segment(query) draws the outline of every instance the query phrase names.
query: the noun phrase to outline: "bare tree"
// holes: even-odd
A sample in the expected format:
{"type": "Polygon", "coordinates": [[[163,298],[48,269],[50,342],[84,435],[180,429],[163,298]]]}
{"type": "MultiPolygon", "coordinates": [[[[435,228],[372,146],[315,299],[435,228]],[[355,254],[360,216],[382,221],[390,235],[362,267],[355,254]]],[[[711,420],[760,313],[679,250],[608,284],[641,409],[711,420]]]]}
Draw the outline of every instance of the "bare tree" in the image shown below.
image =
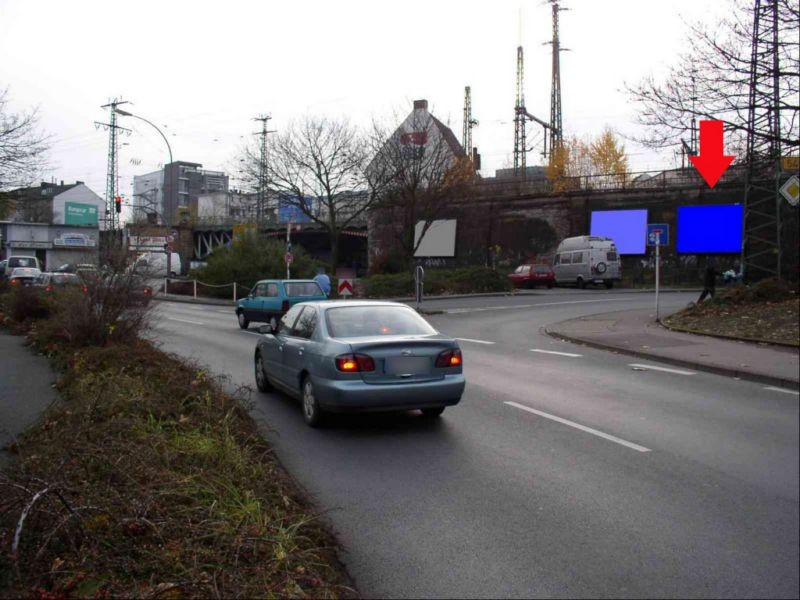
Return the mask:
{"type": "Polygon", "coordinates": [[[35,180],[45,165],[45,154],[49,147],[49,137],[39,130],[39,119],[37,110],[16,113],[11,112],[8,89],[0,90],[0,192],[29,185],[35,180]]]}
{"type": "MultiPolygon", "coordinates": [[[[731,17],[714,26],[695,25],[690,27],[685,51],[663,80],[658,81],[651,77],[627,88],[629,95],[639,106],[639,122],[648,128],[647,135],[637,140],[650,147],[661,148],[678,146],[688,138],[694,118],[721,120],[730,134],[726,140],[727,148],[743,158],[748,128],[749,92],[751,65],[753,14],[753,1],[732,0],[731,17]]],[[[780,92],[777,101],[781,116],[781,129],[778,140],[771,139],[769,128],[753,130],[757,146],[768,146],[774,140],[789,151],[798,149],[798,115],[800,100],[797,92],[800,68],[800,13],[797,0],[776,0],[778,9],[778,69],[780,92]]],[[[769,77],[774,73],[772,55],[757,56],[757,72],[769,77]]],[[[775,98],[759,98],[756,103],[773,102],[775,98]]]]}
{"type": "Polygon", "coordinates": [[[374,156],[367,171],[371,189],[376,190],[380,200],[373,215],[376,225],[390,234],[407,264],[411,262],[424,236],[434,221],[441,219],[451,213],[455,202],[464,198],[470,191],[476,177],[473,163],[466,155],[451,130],[425,110],[416,110],[394,132],[378,123],[373,124],[372,144],[374,156]],[[415,235],[418,222],[422,224],[420,235],[415,235]]]}
{"type": "Polygon", "coordinates": [[[269,162],[269,187],[283,205],[292,207],[326,230],[330,238],[330,265],[333,273],[338,265],[340,235],[342,231],[362,218],[375,199],[376,193],[366,176],[367,155],[363,135],[345,119],[340,121],[306,116],[303,120],[293,122],[272,141],[269,162]]]}

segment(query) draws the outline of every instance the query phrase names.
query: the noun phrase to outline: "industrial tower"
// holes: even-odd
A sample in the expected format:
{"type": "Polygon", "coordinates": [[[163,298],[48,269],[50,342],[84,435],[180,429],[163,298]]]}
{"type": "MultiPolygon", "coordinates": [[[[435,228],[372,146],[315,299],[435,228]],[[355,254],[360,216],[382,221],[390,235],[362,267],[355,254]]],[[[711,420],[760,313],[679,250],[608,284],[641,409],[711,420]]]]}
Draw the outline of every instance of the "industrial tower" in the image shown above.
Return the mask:
{"type": "Polygon", "coordinates": [[[471,90],[470,86],[466,86],[465,91],[463,123],[463,128],[462,145],[467,156],[473,160],[474,157],[472,131],[473,127],[478,125],[478,121],[472,117],[471,96],[471,90]]]}
{"type": "Polygon", "coordinates": [[[525,111],[524,88],[524,57],[523,48],[520,44],[517,49],[516,101],[515,106],[515,116],[514,121],[515,125],[514,148],[514,169],[516,177],[526,173],[526,126],[525,111]]]}
{"type": "Polygon", "coordinates": [[[116,124],[116,107],[127,102],[115,98],[101,108],[110,108],[110,123],[103,123],[95,122],[95,128],[102,127],[109,132],[109,146],[107,160],[106,205],[106,229],[114,231],[120,228],[121,200],[118,188],[118,141],[117,134],[118,130],[130,136],[132,130],[121,127],[116,124]]]}
{"type": "Polygon", "coordinates": [[[276,132],[273,130],[267,130],[268,121],[272,118],[269,114],[259,116],[253,119],[262,123],[262,128],[260,132],[255,133],[260,136],[260,152],[258,182],[258,194],[256,215],[257,227],[259,231],[263,225],[263,220],[265,203],[268,184],[268,164],[267,141],[267,134],[276,132]]]}
{"type": "Polygon", "coordinates": [[[765,277],[782,275],[781,222],[782,199],[779,190],[781,178],[780,103],[779,26],[778,0],[754,0],[754,4],[747,131],[747,173],[744,203],[744,236],[741,261],[744,277],[751,282],[765,277]]]}
{"type": "Polygon", "coordinates": [[[552,41],[547,43],[552,45],[552,70],[551,93],[550,122],[550,149],[551,153],[562,146],[563,140],[562,117],[561,87],[560,68],[560,52],[569,50],[566,48],[561,48],[559,36],[559,12],[569,9],[560,7],[559,0],[550,0],[552,7],[552,25],[553,29],[552,36],[552,41]]]}

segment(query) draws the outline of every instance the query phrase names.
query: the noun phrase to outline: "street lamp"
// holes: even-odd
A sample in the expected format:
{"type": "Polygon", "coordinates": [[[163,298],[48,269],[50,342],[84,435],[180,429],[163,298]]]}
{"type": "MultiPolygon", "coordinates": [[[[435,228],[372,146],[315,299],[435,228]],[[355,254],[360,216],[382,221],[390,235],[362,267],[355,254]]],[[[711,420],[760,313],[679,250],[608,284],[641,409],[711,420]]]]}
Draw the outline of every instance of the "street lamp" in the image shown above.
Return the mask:
{"type": "MultiPolygon", "coordinates": [[[[121,109],[115,106],[115,112],[123,116],[129,116],[140,120],[148,124],[156,130],[161,135],[167,146],[169,154],[169,160],[170,166],[173,162],[173,157],[171,147],[167,138],[161,130],[152,122],[142,117],[121,109]]],[[[171,270],[171,260],[172,250],[170,247],[167,251],[167,276],[169,277],[171,270]]],[[[166,186],[166,173],[171,173],[171,168],[167,169],[165,175],[165,188],[166,186]]],[[[172,225],[171,221],[168,225],[172,225]]]]}

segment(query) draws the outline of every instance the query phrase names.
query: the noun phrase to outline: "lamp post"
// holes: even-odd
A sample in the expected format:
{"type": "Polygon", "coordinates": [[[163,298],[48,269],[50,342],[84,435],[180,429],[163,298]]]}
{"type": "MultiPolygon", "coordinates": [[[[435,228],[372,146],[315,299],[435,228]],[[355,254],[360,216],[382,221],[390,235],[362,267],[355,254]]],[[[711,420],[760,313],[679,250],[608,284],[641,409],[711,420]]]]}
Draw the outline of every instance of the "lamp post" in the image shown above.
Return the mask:
{"type": "MultiPolygon", "coordinates": [[[[153,123],[143,117],[115,107],[116,113],[125,116],[129,116],[140,120],[146,123],[155,129],[161,136],[167,145],[169,156],[169,164],[173,164],[173,157],[171,147],[167,138],[163,132],[153,123]]],[[[171,272],[171,265],[172,247],[166,248],[167,260],[167,278],[171,272]]],[[[171,167],[167,169],[167,173],[171,173],[171,167]]],[[[164,224],[170,226],[173,224],[170,222],[164,224]]],[[[167,187],[166,177],[165,173],[165,187],[167,187]]]]}

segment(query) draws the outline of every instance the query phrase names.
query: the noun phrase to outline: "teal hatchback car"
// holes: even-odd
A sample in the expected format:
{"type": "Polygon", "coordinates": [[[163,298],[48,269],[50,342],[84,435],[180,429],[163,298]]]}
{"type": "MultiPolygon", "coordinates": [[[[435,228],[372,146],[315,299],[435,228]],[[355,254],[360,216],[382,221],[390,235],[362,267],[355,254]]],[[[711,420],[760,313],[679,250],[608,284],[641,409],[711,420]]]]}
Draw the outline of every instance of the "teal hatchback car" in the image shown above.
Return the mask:
{"type": "Polygon", "coordinates": [[[277,329],[280,319],[291,307],[300,302],[326,300],[327,296],[315,280],[264,280],[257,282],[248,295],[237,302],[236,314],[240,328],[247,329],[251,322],[262,322],[271,324],[273,329],[277,329]]]}

